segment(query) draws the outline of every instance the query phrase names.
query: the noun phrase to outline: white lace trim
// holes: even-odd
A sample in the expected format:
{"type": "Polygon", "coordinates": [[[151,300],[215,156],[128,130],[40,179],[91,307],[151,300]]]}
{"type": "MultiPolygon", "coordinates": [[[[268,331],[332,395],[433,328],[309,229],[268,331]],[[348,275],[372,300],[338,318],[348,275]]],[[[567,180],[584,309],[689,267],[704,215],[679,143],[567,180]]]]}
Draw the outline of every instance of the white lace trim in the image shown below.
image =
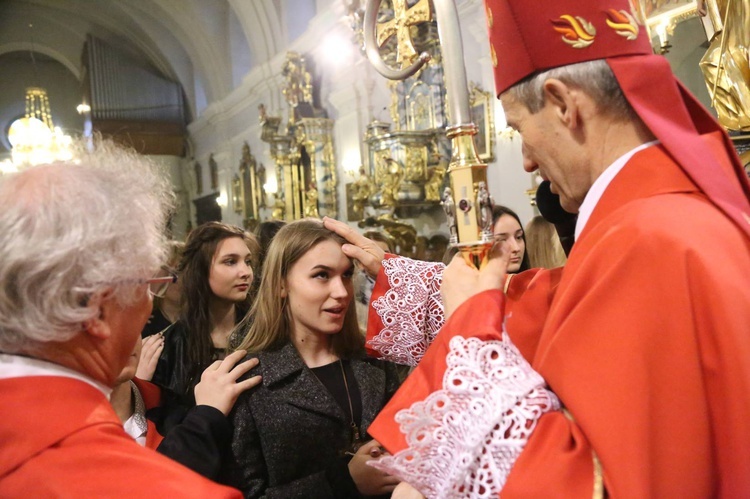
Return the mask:
{"type": "Polygon", "coordinates": [[[504,332],[501,340],[485,341],[457,336],[451,339],[442,389],[432,393],[426,399],[398,412],[395,419],[406,439],[408,448],[370,463],[375,467],[408,482],[428,498],[497,498],[516,459],[520,454],[542,414],[560,407],[557,397],[546,389],[544,379],[533,370],[504,332]]]}
{"type": "Polygon", "coordinates": [[[388,280],[389,290],[371,304],[385,327],[369,340],[369,346],[376,351],[385,359],[397,363],[415,366],[420,361],[426,350],[445,321],[440,294],[444,264],[418,261],[403,257],[387,258],[383,263],[384,271],[388,280]]]}

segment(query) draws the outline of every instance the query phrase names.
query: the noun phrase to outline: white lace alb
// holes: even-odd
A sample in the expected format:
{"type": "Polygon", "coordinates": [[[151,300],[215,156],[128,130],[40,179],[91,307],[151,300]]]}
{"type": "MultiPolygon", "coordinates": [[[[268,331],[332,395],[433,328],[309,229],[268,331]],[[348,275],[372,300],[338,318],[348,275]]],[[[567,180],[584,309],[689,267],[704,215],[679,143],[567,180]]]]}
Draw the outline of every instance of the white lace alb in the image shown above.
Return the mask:
{"type": "Polygon", "coordinates": [[[516,459],[520,454],[542,414],[560,407],[557,397],[546,389],[544,379],[533,370],[504,331],[501,340],[484,341],[476,338],[455,337],[450,340],[446,371],[443,378],[442,388],[430,394],[426,399],[398,412],[395,418],[408,444],[408,449],[369,463],[409,483],[430,498],[497,498],[516,459]]]}
{"type": "Polygon", "coordinates": [[[385,359],[401,364],[416,366],[445,321],[440,294],[444,264],[418,261],[403,257],[385,259],[383,263],[384,271],[388,280],[389,290],[371,303],[384,327],[370,338],[368,345],[385,359]]]}

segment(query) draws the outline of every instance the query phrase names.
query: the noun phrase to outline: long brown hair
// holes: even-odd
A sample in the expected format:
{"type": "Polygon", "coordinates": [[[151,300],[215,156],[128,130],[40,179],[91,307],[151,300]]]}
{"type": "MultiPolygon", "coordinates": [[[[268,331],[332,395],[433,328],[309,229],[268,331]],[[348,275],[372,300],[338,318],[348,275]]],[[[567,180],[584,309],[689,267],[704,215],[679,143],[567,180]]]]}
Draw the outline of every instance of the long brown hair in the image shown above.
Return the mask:
{"type": "MultiPolygon", "coordinates": [[[[330,240],[342,245],[346,242],[343,238],[325,228],[319,219],[303,219],[292,222],[281,228],[273,239],[266,255],[259,292],[250,313],[237,327],[238,331],[248,331],[237,348],[253,352],[279,349],[291,339],[293,323],[287,299],[281,297],[282,285],[285,281],[292,266],[310,250],[319,243],[330,240]]],[[[346,312],[341,332],[332,337],[332,349],[341,358],[350,358],[362,352],[364,344],[358,327],[354,299],[352,299],[346,312]]]]}
{"type": "MultiPolygon", "coordinates": [[[[194,369],[192,374],[201,373],[213,360],[213,346],[210,336],[213,326],[210,318],[209,303],[213,294],[209,282],[211,265],[219,244],[224,240],[235,237],[241,238],[250,250],[251,266],[255,268],[258,251],[258,245],[254,236],[238,227],[218,222],[208,222],[194,229],[188,237],[179,270],[182,282],[181,319],[188,331],[187,340],[187,356],[189,364],[194,369]]],[[[245,316],[253,298],[249,293],[245,300],[234,305],[237,319],[245,316]]]]}

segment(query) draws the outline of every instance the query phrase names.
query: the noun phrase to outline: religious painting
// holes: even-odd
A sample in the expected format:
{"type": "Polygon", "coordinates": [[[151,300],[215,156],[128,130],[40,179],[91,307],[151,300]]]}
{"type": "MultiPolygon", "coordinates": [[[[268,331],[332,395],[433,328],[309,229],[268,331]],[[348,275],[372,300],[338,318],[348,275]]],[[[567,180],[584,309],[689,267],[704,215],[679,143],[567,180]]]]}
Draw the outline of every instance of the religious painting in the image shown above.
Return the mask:
{"type": "Polygon", "coordinates": [[[238,197],[242,202],[241,206],[242,208],[240,212],[243,216],[243,220],[257,219],[259,211],[255,193],[257,189],[256,164],[255,157],[251,154],[249,146],[246,141],[243,143],[238,177],[240,194],[238,197]]]}
{"type": "Polygon", "coordinates": [[[472,84],[470,88],[470,104],[472,119],[478,128],[478,132],[474,137],[476,147],[479,158],[486,163],[494,161],[494,131],[493,102],[492,95],[488,92],[482,90],[476,84],[472,84]]]}
{"type": "Polygon", "coordinates": [[[214,158],[213,152],[211,153],[208,160],[210,173],[211,185],[211,190],[216,190],[219,188],[218,173],[218,166],[214,158]]]}
{"type": "Polygon", "coordinates": [[[243,192],[241,180],[238,174],[235,174],[233,178],[232,185],[232,198],[233,208],[236,213],[241,214],[243,211],[244,201],[243,196],[243,192]]]}

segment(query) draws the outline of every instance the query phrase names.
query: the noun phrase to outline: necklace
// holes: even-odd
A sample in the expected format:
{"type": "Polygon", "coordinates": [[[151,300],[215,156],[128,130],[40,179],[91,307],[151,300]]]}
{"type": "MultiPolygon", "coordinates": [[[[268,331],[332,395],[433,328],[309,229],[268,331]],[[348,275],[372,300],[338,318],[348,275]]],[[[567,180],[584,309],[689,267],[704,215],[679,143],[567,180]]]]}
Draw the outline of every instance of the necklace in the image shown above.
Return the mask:
{"type": "Polygon", "coordinates": [[[348,403],[350,411],[350,425],[352,432],[352,447],[355,452],[362,444],[360,435],[360,431],[354,420],[353,407],[349,388],[346,374],[344,369],[342,360],[339,358],[339,364],[341,371],[347,396],[348,403]]]}

